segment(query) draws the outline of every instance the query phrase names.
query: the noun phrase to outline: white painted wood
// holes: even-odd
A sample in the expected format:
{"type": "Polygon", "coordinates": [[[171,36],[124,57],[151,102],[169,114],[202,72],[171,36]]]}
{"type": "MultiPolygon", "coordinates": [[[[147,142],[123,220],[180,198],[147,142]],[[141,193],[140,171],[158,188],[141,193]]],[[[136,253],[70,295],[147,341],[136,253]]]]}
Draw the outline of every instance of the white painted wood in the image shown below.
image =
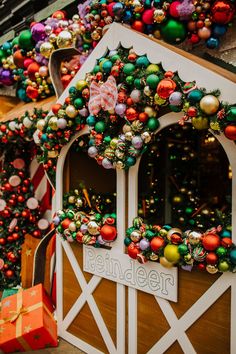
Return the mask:
{"type": "Polygon", "coordinates": [[[117,335],[117,354],[125,354],[125,346],[126,326],[126,303],[125,286],[121,284],[117,283],[116,288],[116,292],[117,296],[116,301],[117,299],[116,314],[117,318],[116,322],[117,330],[116,329],[117,335]]]}
{"type": "Polygon", "coordinates": [[[56,288],[57,286],[56,293],[56,297],[57,307],[56,309],[58,329],[58,335],[61,336],[62,325],[63,319],[63,266],[62,245],[62,240],[58,237],[56,237],[56,271],[57,277],[56,288]]]}
{"type": "Polygon", "coordinates": [[[137,310],[138,306],[137,301],[137,290],[133,288],[129,287],[128,290],[128,354],[137,354],[137,310]]]}
{"type": "Polygon", "coordinates": [[[231,338],[230,349],[230,353],[232,354],[236,354],[236,315],[236,284],[235,273],[234,275],[234,279],[232,276],[231,291],[231,323],[230,334],[231,338]]]}

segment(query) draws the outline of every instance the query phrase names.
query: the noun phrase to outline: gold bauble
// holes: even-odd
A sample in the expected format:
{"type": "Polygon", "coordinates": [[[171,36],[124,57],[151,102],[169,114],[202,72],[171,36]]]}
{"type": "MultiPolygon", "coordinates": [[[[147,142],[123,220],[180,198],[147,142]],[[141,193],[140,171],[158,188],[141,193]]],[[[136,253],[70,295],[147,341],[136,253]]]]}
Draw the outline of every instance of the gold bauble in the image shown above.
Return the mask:
{"type": "Polygon", "coordinates": [[[71,204],[75,203],[75,196],[69,196],[68,198],[68,202],[71,204]]]}
{"type": "Polygon", "coordinates": [[[154,100],[155,104],[160,105],[161,105],[165,104],[166,100],[161,98],[157,93],[154,95],[154,100]]]}
{"type": "Polygon", "coordinates": [[[219,107],[219,103],[220,105],[218,98],[212,95],[205,95],[200,101],[200,107],[203,112],[207,115],[212,115],[216,113],[219,107]]]}
{"type": "Polygon", "coordinates": [[[43,131],[45,124],[45,120],[41,119],[39,120],[38,120],[36,125],[38,130],[43,131]]]}
{"type": "Polygon", "coordinates": [[[57,38],[57,46],[60,48],[64,48],[69,47],[73,45],[73,37],[71,32],[63,30],[63,31],[60,32],[57,38]]]}
{"type": "Polygon", "coordinates": [[[157,113],[152,107],[148,106],[146,106],[144,110],[144,111],[148,116],[149,117],[156,117],[157,113]]]}
{"type": "Polygon", "coordinates": [[[169,262],[165,257],[160,257],[160,264],[164,267],[169,268],[173,267],[173,263],[169,262]]]}
{"type": "Polygon", "coordinates": [[[216,274],[218,272],[218,268],[216,266],[208,264],[206,267],[207,272],[211,274],[216,274]]]}
{"type": "Polygon", "coordinates": [[[78,91],[82,91],[86,86],[87,88],[87,82],[84,80],[80,80],[76,82],[75,86],[78,91]]]}
{"type": "Polygon", "coordinates": [[[56,150],[51,150],[53,151],[48,151],[48,157],[51,158],[56,158],[58,155],[58,151],[56,150]]]}
{"type": "Polygon", "coordinates": [[[40,54],[46,58],[49,58],[54,49],[54,45],[53,47],[52,43],[48,42],[44,42],[40,47],[40,54]]]}
{"type": "Polygon", "coordinates": [[[122,127],[123,133],[125,133],[132,131],[131,130],[131,126],[127,124],[124,124],[123,129],[122,127]]]}
{"type": "Polygon", "coordinates": [[[110,146],[113,150],[114,149],[117,147],[118,139],[117,138],[113,138],[110,142],[110,146]]]}
{"type": "Polygon", "coordinates": [[[50,43],[55,43],[57,39],[57,37],[55,33],[51,33],[53,34],[50,34],[49,39],[50,43]]]}
{"type": "Polygon", "coordinates": [[[68,117],[71,118],[75,118],[77,115],[77,111],[73,105],[69,105],[67,106],[65,111],[68,117]]]}
{"type": "Polygon", "coordinates": [[[209,125],[209,122],[207,117],[193,117],[192,120],[192,124],[195,129],[200,130],[208,129],[209,125]]]}
{"type": "Polygon", "coordinates": [[[52,130],[57,131],[58,129],[57,121],[57,117],[53,116],[49,119],[48,124],[48,125],[52,130]]]}

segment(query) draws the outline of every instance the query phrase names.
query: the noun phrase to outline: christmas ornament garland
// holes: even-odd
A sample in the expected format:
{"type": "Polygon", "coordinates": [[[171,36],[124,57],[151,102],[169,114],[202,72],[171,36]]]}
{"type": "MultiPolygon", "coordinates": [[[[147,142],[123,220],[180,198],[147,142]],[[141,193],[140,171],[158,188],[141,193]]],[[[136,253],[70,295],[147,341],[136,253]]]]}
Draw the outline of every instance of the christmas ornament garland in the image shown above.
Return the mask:
{"type": "MultiPolygon", "coordinates": [[[[230,0],[217,0],[212,3],[207,1],[203,2],[197,0],[165,1],[133,0],[128,2],[110,1],[106,0],[101,2],[87,0],[78,6],[78,13],[68,20],[65,11],[58,10],[43,22],[32,22],[29,28],[25,29],[11,41],[5,42],[0,48],[0,84],[4,86],[10,86],[17,82],[17,97],[26,102],[51,96],[54,92],[48,67],[48,62],[54,50],[60,48],[76,47],[81,55],[78,59],[78,67],[82,64],[88,55],[102,37],[106,26],[115,21],[130,25],[133,29],[173,44],[179,44],[187,39],[192,45],[205,41],[207,47],[211,49],[218,48],[221,40],[224,36],[233,19],[235,11],[235,3],[230,0]]],[[[62,80],[64,85],[68,84],[71,79],[75,74],[76,70],[63,69],[62,74],[62,80]]]]}
{"type": "Polygon", "coordinates": [[[117,236],[117,232],[115,224],[116,222],[116,215],[114,212],[114,207],[115,201],[114,196],[96,194],[91,190],[88,191],[85,187],[81,187],[78,191],[78,189],[64,195],[63,200],[63,210],[58,210],[53,220],[53,222],[59,235],[69,242],[77,241],[82,244],[91,245],[95,247],[100,247],[106,245],[115,240],[117,236]]]}
{"type": "Polygon", "coordinates": [[[20,284],[21,254],[21,246],[27,233],[37,238],[40,238],[49,225],[46,219],[42,218],[39,201],[34,197],[34,188],[29,177],[28,166],[32,149],[26,144],[18,150],[12,143],[5,153],[3,165],[3,169],[1,173],[0,202],[0,290],[10,288],[20,284]],[[16,157],[12,160],[12,156],[16,157]]]}
{"type": "Polygon", "coordinates": [[[183,269],[189,271],[194,267],[202,271],[205,270],[211,274],[229,271],[236,272],[236,246],[232,243],[230,230],[227,228],[222,230],[221,226],[210,229],[203,233],[195,230],[188,230],[184,231],[178,228],[174,228],[169,225],[159,226],[161,225],[153,225],[144,223],[142,218],[136,217],[133,221],[133,225],[126,230],[126,237],[124,242],[127,247],[128,254],[132,259],[136,259],[141,263],[145,263],[149,261],[159,262],[163,266],[169,268],[175,266],[179,266],[183,269]]]}
{"type": "Polygon", "coordinates": [[[199,88],[195,82],[183,82],[176,72],[164,71],[161,64],[154,64],[150,62],[146,55],[138,56],[132,49],[128,50],[121,47],[117,50],[111,51],[105,56],[99,59],[92,72],[87,74],[84,80],[80,80],[69,89],[69,95],[63,104],[56,103],[52,108],[52,115],[48,116],[46,122],[37,122],[38,134],[43,152],[42,161],[47,165],[48,159],[56,159],[60,150],[71,138],[74,133],[80,130],[87,124],[90,129],[90,133],[88,153],[90,157],[95,158],[100,165],[107,169],[112,168],[127,169],[136,163],[136,159],[145,151],[159,125],[158,117],[169,111],[178,112],[183,111],[183,118],[178,122],[182,125],[189,120],[195,129],[199,130],[211,128],[216,133],[224,132],[227,138],[235,140],[236,105],[230,105],[219,100],[220,91],[208,92],[203,88],[199,88]]]}

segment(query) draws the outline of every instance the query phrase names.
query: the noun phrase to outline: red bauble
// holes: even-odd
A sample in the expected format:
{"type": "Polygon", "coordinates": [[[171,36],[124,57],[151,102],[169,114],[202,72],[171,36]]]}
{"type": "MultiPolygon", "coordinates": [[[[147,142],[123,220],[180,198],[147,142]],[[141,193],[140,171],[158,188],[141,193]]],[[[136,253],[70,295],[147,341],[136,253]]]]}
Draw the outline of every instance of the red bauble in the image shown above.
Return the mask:
{"type": "Polygon", "coordinates": [[[10,270],[7,270],[5,273],[7,278],[12,278],[14,275],[14,271],[10,270]]]}
{"type": "Polygon", "coordinates": [[[171,3],[169,8],[169,12],[172,17],[177,18],[180,16],[177,7],[178,9],[178,6],[182,3],[178,1],[175,1],[171,3]]]}
{"type": "Polygon", "coordinates": [[[10,243],[14,241],[14,238],[12,236],[8,236],[7,239],[8,243],[9,241],[10,243]]]}
{"type": "Polygon", "coordinates": [[[2,213],[2,215],[6,218],[10,217],[11,214],[9,210],[5,209],[4,209],[2,213]]]}
{"type": "Polygon", "coordinates": [[[141,122],[146,122],[148,118],[148,116],[145,112],[141,112],[138,117],[141,122]]]}
{"type": "Polygon", "coordinates": [[[24,62],[25,58],[22,54],[22,51],[21,50],[17,50],[13,55],[13,60],[15,65],[19,68],[23,69],[24,67],[24,62]]]}
{"type": "Polygon", "coordinates": [[[128,253],[128,254],[131,258],[136,259],[138,254],[139,254],[140,251],[138,247],[132,242],[128,247],[127,249],[128,253]]]}
{"type": "Polygon", "coordinates": [[[17,199],[19,203],[23,203],[25,200],[25,198],[21,195],[19,195],[17,199]]]}
{"type": "Polygon", "coordinates": [[[163,99],[167,99],[174,91],[176,87],[176,83],[171,79],[169,78],[165,78],[160,81],[157,87],[157,94],[163,99]]]}
{"type": "Polygon", "coordinates": [[[36,62],[31,63],[28,67],[27,70],[27,71],[29,78],[34,81],[36,78],[35,79],[35,74],[39,71],[40,67],[40,65],[36,62]]]}
{"type": "Polygon", "coordinates": [[[4,183],[4,187],[6,191],[11,191],[12,189],[12,185],[11,187],[10,183],[6,183],[5,185],[4,183]]]}
{"type": "Polygon", "coordinates": [[[233,243],[231,238],[222,238],[221,241],[221,245],[226,248],[228,248],[232,246],[232,242],[233,243]]]}
{"type": "Polygon", "coordinates": [[[68,218],[64,219],[61,223],[61,225],[64,229],[68,229],[71,222],[72,221],[68,218]]]}
{"type": "Polygon", "coordinates": [[[193,33],[192,35],[191,33],[191,36],[189,40],[191,43],[195,44],[199,42],[200,40],[199,36],[197,34],[193,33]]]}
{"type": "Polygon", "coordinates": [[[204,236],[202,242],[204,248],[209,251],[213,251],[214,250],[220,246],[220,237],[218,235],[214,234],[208,234],[204,236]]]}
{"type": "Polygon", "coordinates": [[[33,231],[33,237],[38,238],[42,237],[41,236],[41,231],[40,230],[37,230],[33,231]]]}
{"type": "Polygon", "coordinates": [[[157,237],[153,237],[150,243],[151,248],[154,252],[159,250],[162,246],[163,248],[165,244],[165,240],[162,238],[158,236],[157,237]]]}
{"type": "Polygon", "coordinates": [[[224,131],[225,136],[229,139],[232,140],[236,140],[236,125],[230,125],[226,126],[226,127],[224,131]]]}
{"type": "Polygon", "coordinates": [[[218,258],[218,256],[213,252],[209,252],[206,257],[205,259],[207,263],[213,265],[217,264],[218,258]]]}
{"type": "Polygon", "coordinates": [[[62,105],[59,103],[57,103],[53,105],[52,108],[52,112],[55,114],[57,114],[60,109],[61,109],[62,105]]]}
{"type": "Polygon", "coordinates": [[[176,245],[182,243],[182,241],[183,241],[181,236],[179,236],[181,235],[177,233],[173,233],[170,238],[171,239],[171,243],[175,244],[176,245]]]}
{"type": "Polygon", "coordinates": [[[66,12],[61,10],[59,10],[55,11],[52,15],[52,18],[55,18],[59,20],[63,20],[66,19],[66,12]]]}
{"type": "Polygon", "coordinates": [[[206,269],[206,265],[203,263],[199,263],[197,266],[198,270],[203,271],[206,269]]]}
{"type": "Polygon", "coordinates": [[[12,237],[14,240],[18,240],[20,237],[21,236],[17,233],[14,233],[13,232],[12,237]]]}
{"type": "Polygon", "coordinates": [[[5,245],[6,243],[6,239],[4,238],[0,238],[0,245],[5,245]]]}
{"type": "Polygon", "coordinates": [[[26,90],[26,92],[27,96],[31,99],[35,99],[37,98],[39,94],[38,89],[33,87],[34,86],[28,86],[26,90]]]}
{"type": "Polygon", "coordinates": [[[211,6],[212,21],[218,24],[224,25],[230,22],[233,18],[235,11],[235,6],[231,1],[223,0],[218,0],[211,6]]]}
{"type": "Polygon", "coordinates": [[[131,108],[131,107],[127,109],[125,113],[126,118],[130,121],[133,121],[137,119],[138,115],[137,111],[133,108],[131,108]]]}
{"type": "Polygon", "coordinates": [[[132,25],[131,27],[135,30],[141,32],[145,31],[144,30],[144,23],[142,21],[136,20],[135,20],[132,25]]]}
{"type": "Polygon", "coordinates": [[[110,225],[104,224],[106,225],[103,225],[100,231],[100,233],[104,241],[114,241],[117,235],[117,232],[116,227],[110,225]]]}

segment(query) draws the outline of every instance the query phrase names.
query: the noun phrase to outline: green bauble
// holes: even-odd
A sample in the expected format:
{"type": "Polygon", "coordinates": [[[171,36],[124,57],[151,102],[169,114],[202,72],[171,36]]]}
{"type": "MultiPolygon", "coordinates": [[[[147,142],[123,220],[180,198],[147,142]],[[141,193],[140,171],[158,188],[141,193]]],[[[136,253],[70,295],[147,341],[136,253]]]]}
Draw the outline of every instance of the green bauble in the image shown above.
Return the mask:
{"type": "Polygon", "coordinates": [[[103,72],[108,73],[110,73],[113,63],[112,65],[112,61],[108,60],[107,61],[103,62],[102,67],[103,72]]]}
{"type": "Polygon", "coordinates": [[[173,19],[169,19],[162,27],[161,30],[161,34],[164,40],[169,43],[172,44],[178,44],[184,41],[186,37],[187,34],[185,26],[182,22],[177,21],[173,19]]]}
{"type": "Polygon", "coordinates": [[[88,43],[84,43],[82,46],[85,51],[88,51],[90,49],[91,45],[88,43]]]}
{"type": "Polygon", "coordinates": [[[184,244],[180,244],[178,247],[178,253],[179,251],[180,255],[184,255],[188,253],[189,252],[188,247],[188,246],[184,244]]]}
{"type": "Polygon", "coordinates": [[[19,36],[19,44],[20,48],[27,50],[31,50],[32,49],[34,45],[31,32],[30,30],[25,30],[21,32],[19,36]]]}
{"type": "Polygon", "coordinates": [[[105,123],[106,122],[100,121],[96,123],[95,126],[95,130],[97,133],[101,133],[104,132],[106,127],[105,123]]]}
{"type": "Polygon", "coordinates": [[[1,49],[0,50],[0,62],[1,64],[2,60],[6,58],[6,56],[5,52],[1,49]]]}
{"type": "Polygon", "coordinates": [[[155,235],[155,233],[150,230],[147,230],[145,233],[145,238],[148,238],[146,239],[151,240],[155,235]]]}
{"type": "Polygon", "coordinates": [[[141,79],[136,78],[134,81],[134,85],[137,89],[141,89],[142,88],[142,84],[141,79]]]}
{"type": "Polygon", "coordinates": [[[176,112],[180,112],[181,111],[181,107],[179,106],[169,105],[169,109],[170,107],[171,111],[176,112]]]}
{"type": "Polygon", "coordinates": [[[84,104],[84,103],[83,99],[79,97],[80,98],[76,98],[73,103],[76,109],[82,109],[84,104]]]}
{"type": "Polygon", "coordinates": [[[101,221],[102,217],[102,215],[98,213],[96,214],[95,215],[95,220],[97,221],[101,221]]]}
{"type": "Polygon", "coordinates": [[[128,75],[132,74],[135,70],[135,65],[131,63],[126,63],[128,64],[125,64],[123,68],[123,72],[127,75],[128,75]]]}
{"type": "Polygon", "coordinates": [[[126,82],[128,85],[132,85],[134,81],[134,76],[130,75],[126,77],[126,82]]]}
{"type": "Polygon", "coordinates": [[[235,107],[231,107],[229,111],[230,112],[228,112],[226,117],[227,121],[236,122],[236,107],[234,106],[235,107]]]}
{"type": "Polygon", "coordinates": [[[159,119],[157,119],[153,117],[154,118],[150,118],[147,123],[147,125],[149,129],[149,130],[153,131],[157,129],[158,128],[160,124],[158,120],[159,119]]]}
{"type": "Polygon", "coordinates": [[[229,269],[229,264],[225,259],[224,261],[220,261],[218,265],[218,267],[219,271],[224,272],[228,271],[229,269]]]}
{"type": "Polygon", "coordinates": [[[222,246],[218,247],[216,250],[216,254],[221,258],[226,256],[227,254],[227,249],[222,246]]]}
{"type": "Polygon", "coordinates": [[[160,80],[158,76],[154,74],[152,74],[148,76],[146,80],[147,85],[151,88],[153,89],[157,89],[156,88],[160,80]]]}
{"type": "Polygon", "coordinates": [[[120,57],[118,54],[116,54],[111,57],[111,61],[114,63],[121,58],[120,57]]]}
{"type": "Polygon", "coordinates": [[[147,57],[146,56],[143,56],[139,57],[136,61],[136,65],[139,67],[147,67],[150,63],[147,57]]]}
{"type": "Polygon", "coordinates": [[[99,72],[100,70],[100,69],[99,65],[95,65],[94,69],[93,70],[94,75],[95,74],[99,72]]]}
{"type": "Polygon", "coordinates": [[[18,36],[14,38],[11,43],[13,48],[14,45],[18,45],[19,43],[19,36],[18,36]]]}

